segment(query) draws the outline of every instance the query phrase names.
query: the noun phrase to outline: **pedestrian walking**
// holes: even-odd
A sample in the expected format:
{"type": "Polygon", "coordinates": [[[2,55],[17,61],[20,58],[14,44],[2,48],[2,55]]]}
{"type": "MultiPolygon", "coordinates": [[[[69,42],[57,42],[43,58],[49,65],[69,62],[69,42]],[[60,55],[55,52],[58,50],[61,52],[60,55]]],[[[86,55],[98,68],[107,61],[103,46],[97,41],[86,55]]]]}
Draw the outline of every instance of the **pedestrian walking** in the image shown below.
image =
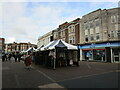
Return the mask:
{"type": "Polygon", "coordinates": [[[5,53],[5,61],[7,61],[8,57],[8,55],[9,54],[5,53]]]}
{"type": "Polygon", "coordinates": [[[21,54],[19,52],[18,54],[18,62],[20,62],[21,58],[21,54]]]}
{"type": "Polygon", "coordinates": [[[11,55],[11,60],[14,61],[15,59],[15,54],[13,52],[11,55]]]}
{"type": "Polygon", "coordinates": [[[11,59],[12,55],[10,52],[8,55],[8,59],[11,63],[11,59]]]}
{"type": "Polygon", "coordinates": [[[6,54],[2,53],[2,60],[4,63],[5,59],[5,55],[6,54]]]}
{"type": "Polygon", "coordinates": [[[17,62],[17,57],[18,57],[17,53],[14,53],[15,62],[17,62]]]}
{"type": "Polygon", "coordinates": [[[25,61],[25,65],[27,70],[30,70],[31,60],[30,55],[26,55],[25,61]]]}

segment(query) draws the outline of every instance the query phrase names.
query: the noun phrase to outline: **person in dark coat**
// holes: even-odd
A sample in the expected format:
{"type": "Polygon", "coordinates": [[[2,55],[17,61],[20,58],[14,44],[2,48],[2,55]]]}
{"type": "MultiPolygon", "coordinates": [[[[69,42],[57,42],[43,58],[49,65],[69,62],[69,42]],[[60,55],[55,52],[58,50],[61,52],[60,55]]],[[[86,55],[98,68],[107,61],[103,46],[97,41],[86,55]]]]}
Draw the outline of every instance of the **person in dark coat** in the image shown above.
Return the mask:
{"type": "Polygon", "coordinates": [[[8,55],[8,60],[11,61],[12,54],[10,52],[8,55]]]}
{"type": "Polygon", "coordinates": [[[21,58],[21,54],[19,52],[18,54],[18,62],[20,62],[21,58]]]}
{"type": "Polygon", "coordinates": [[[4,53],[4,61],[7,61],[7,55],[8,54],[4,53]]]}
{"type": "Polygon", "coordinates": [[[2,60],[4,63],[5,59],[5,54],[3,52],[2,56],[2,60]]]}
{"type": "Polygon", "coordinates": [[[16,53],[14,54],[15,62],[17,62],[18,54],[16,53]]]}
{"type": "Polygon", "coordinates": [[[26,69],[30,70],[31,61],[32,61],[30,57],[30,55],[26,55],[25,61],[26,69]]]}

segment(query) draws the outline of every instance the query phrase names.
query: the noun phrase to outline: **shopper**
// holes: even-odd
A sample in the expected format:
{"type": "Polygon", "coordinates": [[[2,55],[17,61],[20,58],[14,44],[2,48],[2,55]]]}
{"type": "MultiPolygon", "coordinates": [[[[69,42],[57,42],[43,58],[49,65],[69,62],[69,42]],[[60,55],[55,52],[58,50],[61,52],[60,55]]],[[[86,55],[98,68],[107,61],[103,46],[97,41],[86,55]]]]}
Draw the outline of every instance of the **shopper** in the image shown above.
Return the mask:
{"type": "Polygon", "coordinates": [[[26,55],[25,61],[26,69],[29,70],[30,70],[31,60],[30,55],[26,55]]]}
{"type": "Polygon", "coordinates": [[[8,60],[11,61],[12,54],[10,52],[8,55],[8,60]]]}
{"type": "Polygon", "coordinates": [[[18,62],[20,62],[21,58],[21,54],[19,52],[18,54],[18,62]]]}

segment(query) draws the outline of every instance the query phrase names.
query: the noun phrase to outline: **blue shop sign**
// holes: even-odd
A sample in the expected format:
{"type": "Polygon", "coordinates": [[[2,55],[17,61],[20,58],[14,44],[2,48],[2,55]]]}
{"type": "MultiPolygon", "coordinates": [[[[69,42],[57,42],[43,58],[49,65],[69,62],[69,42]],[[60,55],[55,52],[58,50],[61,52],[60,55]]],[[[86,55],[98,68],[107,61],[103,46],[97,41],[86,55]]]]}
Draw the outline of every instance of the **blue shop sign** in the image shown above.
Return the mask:
{"type": "Polygon", "coordinates": [[[95,44],[96,43],[93,44],[80,46],[79,44],[78,48],[80,49],[93,48],[98,48],[111,47],[120,47],[120,42],[116,42],[112,43],[107,43],[95,44]]]}

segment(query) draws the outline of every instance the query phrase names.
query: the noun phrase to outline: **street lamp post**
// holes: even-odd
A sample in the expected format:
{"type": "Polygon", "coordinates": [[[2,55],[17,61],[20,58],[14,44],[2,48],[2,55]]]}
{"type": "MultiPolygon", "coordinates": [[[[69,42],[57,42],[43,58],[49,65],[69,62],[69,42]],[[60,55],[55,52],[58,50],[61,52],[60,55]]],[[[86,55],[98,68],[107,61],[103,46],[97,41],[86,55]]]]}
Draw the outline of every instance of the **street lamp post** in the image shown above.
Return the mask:
{"type": "Polygon", "coordinates": [[[53,68],[55,71],[56,67],[56,47],[55,50],[53,54],[54,58],[54,64],[53,68]]]}

